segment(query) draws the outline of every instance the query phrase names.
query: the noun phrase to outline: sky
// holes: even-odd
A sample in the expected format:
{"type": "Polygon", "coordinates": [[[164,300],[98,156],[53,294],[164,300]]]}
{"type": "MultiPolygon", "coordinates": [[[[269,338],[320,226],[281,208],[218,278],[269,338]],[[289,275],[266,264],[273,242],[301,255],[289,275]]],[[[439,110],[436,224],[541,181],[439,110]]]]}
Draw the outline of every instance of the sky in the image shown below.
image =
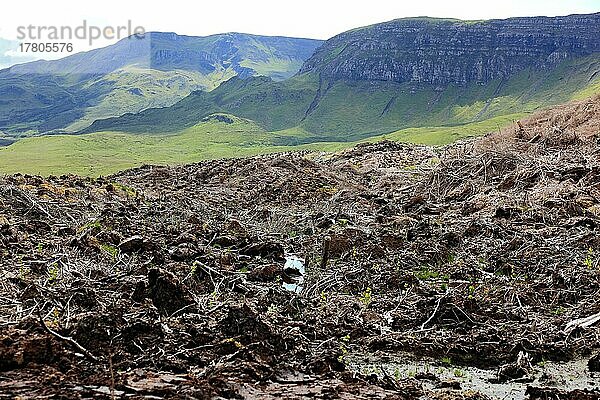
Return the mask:
{"type": "MultiPolygon", "coordinates": [[[[285,1],[265,0],[188,1],[180,0],[145,1],[131,0],[104,0],[96,1],[76,0],[28,1],[22,2],[9,1],[3,2],[0,20],[0,50],[0,66],[16,62],[23,62],[41,55],[24,54],[18,49],[17,30],[18,26],[69,26],[76,29],[85,20],[89,26],[110,27],[126,26],[129,20],[134,27],[141,26],[147,31],[165,31],[188,35],[205,35],[227,32],[240,32],[258,34],[326,39],[349,29],[403,17],[419,16],[448,17],[463,19],[485,19],[543,15],[550,16],[584,13],[600,12],[600,0],[503,0],[497,1],[475,0],[409,0],[346,0],[342,1],[310,0],[285,1]]],[[[117,40],[97,40],[91,45],[85,41],[74,41],[75,52],[108,45],[117,40]]],[[[57,58],[66,54],[55,55],[41,54],[42,58],[57,58]]]]}

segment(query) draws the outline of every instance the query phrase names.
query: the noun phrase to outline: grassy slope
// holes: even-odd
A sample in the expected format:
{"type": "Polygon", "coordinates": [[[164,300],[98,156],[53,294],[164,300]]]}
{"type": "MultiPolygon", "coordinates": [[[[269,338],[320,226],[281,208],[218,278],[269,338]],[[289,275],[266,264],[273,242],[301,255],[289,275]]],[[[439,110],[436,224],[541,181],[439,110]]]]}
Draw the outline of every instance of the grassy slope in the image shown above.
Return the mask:
{"type": "MultiPolygon", "coordinates": [[[[40,75],[0,77],[0,129],[10,136],[17,137],[26,136],[37,132],[37,128],[41,127],[48,130],[56,129],[71,123],[83,115],[78,105],[85,102],[88,94],[81,90],[77,83],[74,84],[61,76],[40,75]]],[[[106,89],[99,87],[99,93],[104,94],[106,89]]]]}
{"type": "Polygon", "coordinates": [[[543,73],[524,72],[508,82],[464,88],[450,87],[442,91],[407,84],[403,87],[378,84],[360,85],[357,89],[346,83],[337,83],[322,96],[319,106],[305,119],[305,111],[315,97],[315,76],[299,76],[284,82],[270,82],[264,78],[252,80],[231,80],[224,85],[225,90],[192,95],[168,109],[152,110],[128,118],[139,134],[104,132],[78,136],[55,136],[26,139],[0,150],[0,174],[17,172],[47,174],[75,173],[85,175],[106,174],[145,163],[164,164],[188,163],[213,158],[246,156],[269,152],[304,149],[335,150],[354,145],[357,141],[386,139],[434,145],[443,145],[462,138],[493,131],[545,105],[583,98],[600,92],[600,60],[591,57],[567,63],[557,70],[543,73]],[[236,118],[234,125],[211,121],[198,123],[206,114],[228,112],[248,119],[236,118]],[[150,134],[157,127],[164,127],[166,131],[150,134]],[[398,130],[404,123],[417,126],[398,130]]]}
{"type": "MultiPolygon", "coordinates": [[[[230,157],[241,157],[272,152],[297,150],[334,151],[355,145],[358,142],[319,142],[306,144],[285,146],[277,143],[280,136],[297,137],[307,133],[300,130],[291,130],[269,133],[250,120],[231,117],[236,121],[232,124],[214,121],[203,122],[185,130],[181,134],[165,135],[141,135],[112,132],[105,132],[74,136],[63,135],[39,137],[22,140],[9,147],[0,149],[0,173],[25,173],[47,175],[58,175],[72,173],[88,176],[106,175],[124,169],[146,164],[178,164],[195,162],[207,159],[230,157]]],[[[520,115],[514,115],[457,127],[417,128],[407,129],[368,139],[374,141],[387,139],[428,144],[444,144],[463,138],[488,132],[508,123],[520,115]]]]}
{"type": "Polygon", "coordinates": [[[461,139],[478,136],[490,132],[496,131],[527,115],[523,113],[518,113],[491,118],[487,120],[468,124],[455,126],[407,128],[390,133],[363,140],[364,141],[369,141],[390,140],[403,142],[439,146],[449,144],[461,139]]]}
{"type": "Polygon", "coordinates": [[[21,65],[0,72],[0,129],[6,137],[20,138],[42,132],[58,131],[76,131],[84,128],[97,119],[114,117],[148,108],[169,106],[199,89],[210,90],[239,73],[245,76],[261,74],[277,80],[285,79],[296,73],[305,59],[322,43],[318,40],[259,36],[233,33],[200,37],[179,36],[167,33],[149,33],[144,40],[123,40],[108,47],[70,56],[60,60],[35,62],[21,65]]]}
{"type": "Polygon", "coordinates": [[[413,127],[458,125],[487,120],[498,116],[532,112],[547,106],[567,102],[579,96],[589,96],[600,89],[600,73],[593,74],[600,70],[600,55],[595,55],[566,62],[555,69],[547,71],[525,70],[505,82],[495,81],[485,85],[471,85],[464,87],[451,85],[445,88],[409,83],[396,84],[379,82],[366,83],[353,83],[337,82],[324,96],[315,110],[300,125],[305,131],[318,133],[321,138],[329,140],[341,134],[347,135],[350,141],[403,128],[413,127]]]}
{"type": "Polygon", "coordinates": [[[264,77],[245,79],[234,78],[224,83],[211,92],[195,92],[171,107],[146,110],[138,114],[131,114],[120,117],[95,122],[88,131],[94,132],[103,131],[116,131],[132,133],[177,133],[196,124],[208,115],[218,112],[224,112],[253,120],[269,131],[283,129],[295,126],[301,120],[315,95],[316,78],[311,76],[292,77],[284,82],[274,82],[264,77]]]}
{"type": "MultiPolygon", "coordinates": [[[[72,173],[88,176],[104,175],[124,169],[148,163],[157,164],[174,164],[189,163],[212,158],[239,157],[292,149],[282,146],[272,146],[270,141],[271,135],[251,121],[232,117],[236,121],[232,124],[214,121],[203,122],[176,135],[141,135],[107,132],[84,135],[64,135],[48,136],[25,139],[9,147],[0,149],[0,173],[24,173],[48,175],[58,175],[72,173]]],[[[339,144],[323,145],[323,150],[334,150],[342,147],[339,144]]],[[[303,148],[316,148],[322,145],[312,145],[303,148]]]]}
{"type": "Polygon", "coordinates": [[[600,83],[600,74],[593,73],[600,70],[600,55],[566,61],[556,69],[538,71],[526,70],[505,81],[497,81],[484,85],[473,84],[466,86],[451,85],[443,87],[415,83],[367,82],[319,82],[318,76],[311,74],[298,75],[284,82],[273,82],[263,78],[229,81],[209,93],[195,93],[169,108],[147,110],[139,115],[130,115],[115,119],[96,122],[89,131],[117,131],[137,133],[153,133],[178,132],[195,124],[205,116],[215,112],[224,112],[253,120],[266,130],[287,132],[280,139],[280,144],[303,143],[318,141],[354,141],[411,127],[451,126],[487,120],[499,116],[530,112],[543,107],[569,101],[581,91],[600,83]],[[301,133],[299,137],[289,132],[301,133]]]}
{"type": "Polygon", "coordinates": [[[126,67],[85,84],[85,89],[92,91],[96,88],[103,86],[112,88],[105,96],[98,99],[89,107],[85,108],[83,117],[68,126],[65,130],[69,132],[76,132],[90,125],[94,120],[131,113],[137,113],[145,109],[155,107],[167,107],[172,105],[195,90],[212,90],[222,82],[236,75],[231,69],[222,69],[206,75],[195,71],[176,70],[172,71],[164,71],[134,67],[126,67]]]}
{"type": "MultiPolygon", "coordinates": [[[[525,115],[523,112],[515,112],[461,125],[405,128],[365,139],[359,135],[349,136],[346,142],[329,142],[320,135],[315,135],[302,126],[268,132],[259,125],[251,121],[235,117],[235,124],[227,124],[214,121],[204,122],[185,129],[179,134],[163,134],[145,135],[111,132],[105,132],[76,136],[49,136],[26,139],[0,150],[0,173],[30,173],[42,175],[72,173],[92,176],[103,175],[147,163],[160,164],[177,164],[224,157],[241,157],[270,152],[305,149],[332,151],[352,146],[359,141],[393,140],[433,145],[443,145],[460,139],[494,131],[525,115]]],[[[562,91],[545,90],[546,96],[555,96],[552,101],[580,99],[595,93],[600,93],[600,79],[593,77],[595,64],[577,74],[577,90],[572,89],[574,78],[561,78],[562,91]],[[581,80],[587,76],[588,86],[581,85],[581,80]]],[[[534,89],[530,89],[530,95],[523,94],[519,100],[501,96],[490,102],[488,109],[499,106],[494,103],[505,102],[501,105],[509,110],[520,110],[519,104],[528,104],[523,110],[529,112],[541,106],[543,98],[534,89]]],[[[473,118],[472,106],[456,105],[447,110],[462,118],[473,118]]],[[[294,94],[301,103],[308,99],[305,80],[297,80],[294,94]]],[[[258,113],[261,106],[261,94],[248,104],[247,114],[258,113]]],[[[190,113],[199,112],[191,105],[180,101],[180,107],[190,113]]],[[[297,106],[286,115],[291,116],[301,113],[301,107],[297,106]]],[[[282,126],[285,121],[273,119],[272,126],[282,126]]],[[[245,87],[248,95],[255,93],[251,87],[245,87]]],[[[158,119],[149,124],[165,123],[158,119]]],[[[353,112],[361,111],[348,105],[353,112]]],[[[249,82],[239,82],[245,86],[249,82]]],[[[278,107],[287,107],[284,103],[278,107]]],[[[206,107],[214,107],[207,103],[206,107]]],[[[346,125],[341,124],[339,130],[346,125]]]]}

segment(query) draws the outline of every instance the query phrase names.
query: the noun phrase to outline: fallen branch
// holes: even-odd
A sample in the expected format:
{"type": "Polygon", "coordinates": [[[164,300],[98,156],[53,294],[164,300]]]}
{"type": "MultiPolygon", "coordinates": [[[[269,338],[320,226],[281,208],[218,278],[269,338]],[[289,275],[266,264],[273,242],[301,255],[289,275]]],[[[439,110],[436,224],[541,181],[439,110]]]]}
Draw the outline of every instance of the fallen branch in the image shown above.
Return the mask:
{"type": "Polygon", "coordinates": [[[582,318],[578,319],[568,322],[565,328],[565,332],[569,332],[578,327],[585,328],[589,327],[595,324],[599,321],[600,321],[600,313],[598,313],[585,318],[582,318]]]}
{"type": "Polygon", "coordinates": [[[46,324],[42,317],[41,313],[38,313],[39,318],[42,326],[46,332],[60,340],[68,343],[74,347],[78,350],[87,358],[91,361],[95,362],[99,362],[99,359],[93,355],[93,354],[78,343],[72,338],[63,336],[49,328],[46,324]]]}
{"type": "Polygon", "coordinates": [[[442,299],[446,296],[443,296],[438,299],[435,309],[429,318],[423,323],[420,329],[422,331],[423,331],[428,323],[431,322],[437,313],[438,312],[442,299]]]}
{"type": "Polygon", "coordinates": [[[23,198],[30,204],[32,209],[34,209],[48,217],[49,219],[53,219],[52,215],[24,191],[16,187],[12,186],[7,186],[9,187],[2,188],[2,194],[5,196],[11,196],[15,198],[22,203],[24,203],[23,198]]]}

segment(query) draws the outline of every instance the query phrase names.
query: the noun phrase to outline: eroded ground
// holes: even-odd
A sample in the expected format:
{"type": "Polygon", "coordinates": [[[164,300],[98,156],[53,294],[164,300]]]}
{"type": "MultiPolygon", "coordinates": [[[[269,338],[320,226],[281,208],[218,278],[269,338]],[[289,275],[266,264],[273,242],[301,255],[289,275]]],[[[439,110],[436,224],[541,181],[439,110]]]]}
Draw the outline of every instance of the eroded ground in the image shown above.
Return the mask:
{"type": "MultiPolygon", "coordinates": [[[[537,398],[598,399],[600,381],[587,364],[600,346],[597,322],[600,275],[600,186],[599,103],[596,99],[543,114],[499,134],[439,149],[384,142],[361,146],[339,154],[292,153],[237,160],[220,160],[179,167],[143,167],[106,178],[7,176],[0,180],[0,398],[47,398],[372,398],[389,399],[438,398],[442,399],[537,398]]],[[[591,369],[599,369],[598,360],[591,359],[591,369]]]]}

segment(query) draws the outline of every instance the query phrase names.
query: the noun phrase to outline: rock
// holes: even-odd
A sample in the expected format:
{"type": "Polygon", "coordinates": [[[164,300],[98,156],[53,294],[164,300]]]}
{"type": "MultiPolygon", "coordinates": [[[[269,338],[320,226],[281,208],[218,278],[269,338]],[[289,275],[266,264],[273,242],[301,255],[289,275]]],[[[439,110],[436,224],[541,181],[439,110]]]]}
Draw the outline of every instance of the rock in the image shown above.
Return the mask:
{"type": "Polygon", "coordinates": [[[226,124],[233,124],[234,120],[231,118],[225,115],[219,114],[213,114],[202,119],[202,122],[206,122],[213,121],[222,122],[226,124]]]}
{"type": "Polygon", "coordinates": [[[461,390],[461,384],[459,381],[453,380],[443,380],[445,381],[440,381],[436,384],[436,388],[442,389],[461,390]]]}
{"type": "Polygon", "coordinates": [[[318,72],[323,80],[412,82],[435,84],[440,91],[450,84],[484,83],[500,79],[505,79],[529,68],[553,67],[566,58],[584,56],[600,50],[600,31],[594,28],[600,24],[600,14],[550,18],[542,17],[508,19],[466,24],[462,21],[440,20],[425,18],[411,18],[396,20],[346,32],[329,39],[305,63],[300,72],[318,72]]]}
{"type": "Polygon", "coordinates": [[[215,238],[212,243],[213,245],[217,245],[223,247],[232,247],[237,245],[238,244],[238,240],[236,237],[228,235],[223,235],[215,238]]]}
{"type": "Polygon", "coordinates": [[[137,235],[128,238],[122,241],[118,246],[120,250],[127,253],[132,252],[136,252],[142,250],[144,242],[144,237],[137,235]]]}
{"type": "Polygon", "coordinates": [[[131,299],[136,302],[141,303],[143,302],[146,297],[147,291],[145,282],[141,281],[138,281],[136,285],[133,293],[131,299]]]}
{"type": "Polygon", "coordinates": [[[248,275],[248,280],[252,281],[261,282],[270,282],[274,281],[277,277],[282,275],[283,269],[281,265],[277,264],[270,264],[258,267],[251,271],[248,275]]]}
{"type": "Polygon", "coordinates": [[[171,258],[175,261],[185,261],[194,259],[204,253],[203,251],[194,244],[190,243],[184,243],[174,248],[169,250],[171,258]]]}
{"type": "Polygon", "coordinates": [[[503,383],[512,380],[522,378],[526,376],[528,372],[527,370],[521,367],[514,364],[510,364],[504,366],[499,369],[497,381],[493,381],[496,382],[503,383]]]}
{"type": "Polygon", "coordinates": [[[148,295],[152,300],[155,307],[164,315],[170,316],[177,311],[194,303],[187,289],[179,280],[176,276],[169,272],[158,268],[154,268],[149,271],[148,276],[148,295]]]}
{"type": "Polygon", "coordinates": [[[247,232],[246,230],[238,220],[233,219],[229,221],[225,227],[225,231],[230,234],[237,237],[243,237],[247,236],[247,232]]]}
{"type": "Polygon", "coordinates": [[[527,399],[534,400],[559,399],[563,400],[596,400],[600,398],[600,392],[596,390],[576,389],[572,391],[568,391],[552,387],[538,387],[528,386],[525,394],[530,397],[527,399]]]}
{"type": "Polygon", "coordinates": [[[181,244],[188,243],[192,243],[194,244],[198,242],[198,238],[194,235],[190,233],[182,233],[174,242],[174,244],[180,245],[181,244]]]}
{"type": "Polygon", "coordinates": [[[489,382],[495,384],[517,381],[522,383],[525,382],[534,382],[533,373],[534,371],[529,354],[523,351],[520,351],[515,362],[503,365],[498,369],[496,377],[488,379],[489,382]]]}
{"type": "Polygon", "coordinates": [[[417,374],[416,374],[414,378],[417,380],[425,380],[435,382],[437,382],[441,380],[434,374],[430,372],[421,372],[417,374]]]}
{"type": "Polygon", "coordinates": [[[240,251],[240,254],[252,257],[259,257],[272,259],[278,261],[284,261],[284,249],[282,244],[275,242],[262,242],[264,243],[252,244],[248,245],[240,251]]]}
{"type": "Polygon", "coordinates": [[[63,351],[59,344],[48,335],[43,335],[21,330],[11,329],[4,333],[2,340],[2,346],[0,346],[0,371],[6,371],[28,365],[29,363],[40,364],[48,364],[52,362],[62,355],[63,351]]]}
{"type": "Polygon", "coordinates": [[[598,353],[592,357],[588,362],[588,367],[591,372],[600,372],[600,353],[598,353]]]}

